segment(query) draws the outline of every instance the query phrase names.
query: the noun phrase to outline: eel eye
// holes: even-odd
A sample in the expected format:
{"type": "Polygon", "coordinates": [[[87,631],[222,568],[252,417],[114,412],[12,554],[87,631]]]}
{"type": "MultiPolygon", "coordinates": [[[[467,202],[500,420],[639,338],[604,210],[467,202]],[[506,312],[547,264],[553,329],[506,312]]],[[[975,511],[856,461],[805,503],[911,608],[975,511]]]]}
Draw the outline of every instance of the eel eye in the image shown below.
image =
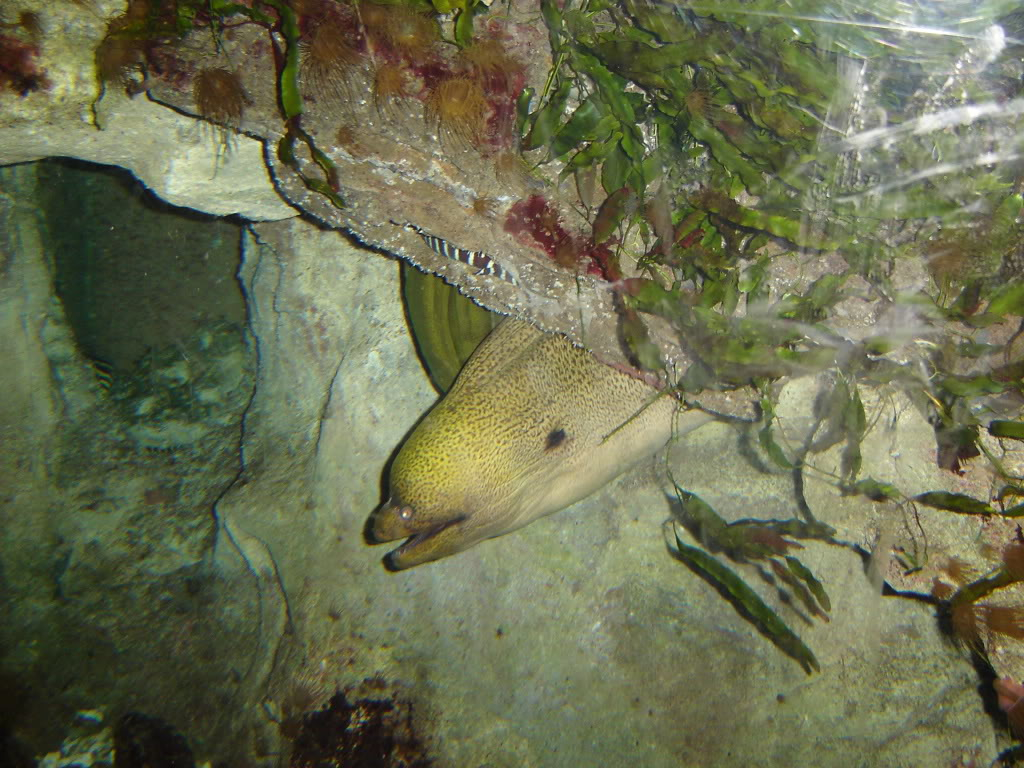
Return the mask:
{"type": "Polygon", "coordinates": [[[411,519],[413,515],[413,509],[409,506],[403,506],[398,510],[398,514],[400,518],[407,521],[411,519]]]}
{"type": "Polygon", "coordinates": [[[551,431],[547,436],[545,450],[551,450],[558,447],[565,442],[567,436],[564,430],[560,428],[551,431]]]}

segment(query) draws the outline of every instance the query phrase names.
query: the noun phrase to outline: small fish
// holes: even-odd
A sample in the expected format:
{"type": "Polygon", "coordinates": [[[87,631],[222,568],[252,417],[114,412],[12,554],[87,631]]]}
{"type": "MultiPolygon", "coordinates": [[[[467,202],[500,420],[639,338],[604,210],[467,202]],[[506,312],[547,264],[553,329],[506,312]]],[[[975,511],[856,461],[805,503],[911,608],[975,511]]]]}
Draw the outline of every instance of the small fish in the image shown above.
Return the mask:
{"type": "Polygon", "coordinates": [[[519,285],[518,280],[512,272],[502,266],[492,257],[480,251],[471,251],[454,246],[440,237],[435,236],[412,224],[406,224],[405,228],[419,235],[430,248],[441,256],[461,262],[475,269],[477,274],[483,274],[496,277],[515,286],[519,285]]]}
{"type": "Polygon", "coordinates": [[[88,361],[96,379],[102,389],[108,392],[112,389],[115,378],[115,371],[113,365],[106,361],[95,358],[89,358],[88,361]]]}

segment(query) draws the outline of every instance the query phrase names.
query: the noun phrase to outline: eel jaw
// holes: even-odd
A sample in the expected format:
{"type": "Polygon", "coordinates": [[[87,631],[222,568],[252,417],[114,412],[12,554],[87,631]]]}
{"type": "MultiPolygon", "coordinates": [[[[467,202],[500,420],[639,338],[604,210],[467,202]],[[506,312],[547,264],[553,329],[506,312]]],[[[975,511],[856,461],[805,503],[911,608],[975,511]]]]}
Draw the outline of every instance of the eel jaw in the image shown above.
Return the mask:
{"type": "Polygon", "coordinates": [[[399,571],[453,554],[472,545],[476,540],[467,540],[460,526],[469,518],[465,515],[457,515],[445,520],[416,521],[410,507],[397,507],[388,502],[376,514],[371,536],[376,543],[385,543],[408,537],[404,544],[388,553],[383,560],[388,570],[399,571]]]}

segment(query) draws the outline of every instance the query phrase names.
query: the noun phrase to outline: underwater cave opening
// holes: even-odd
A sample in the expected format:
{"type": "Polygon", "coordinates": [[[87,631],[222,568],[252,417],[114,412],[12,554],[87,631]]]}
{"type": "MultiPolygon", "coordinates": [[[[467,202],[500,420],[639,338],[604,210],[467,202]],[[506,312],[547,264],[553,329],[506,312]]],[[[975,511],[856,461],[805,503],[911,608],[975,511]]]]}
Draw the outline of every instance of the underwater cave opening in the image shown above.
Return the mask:
{"type": "Polygon", "coordinates": [[[184,356],[190,340],[205,330],[234,329],[242,345],[241,329],[245,326],[245,301],[237,280],[243,222],[231,218],[215,217],[170,205],[159,199],[124,169],[57,157],[39,162],[40,208],[45,224],[46,248],[53,267],[55,289],[79,349],[110,375],[128,375],[146,354],[176,348],[184,356]]]}

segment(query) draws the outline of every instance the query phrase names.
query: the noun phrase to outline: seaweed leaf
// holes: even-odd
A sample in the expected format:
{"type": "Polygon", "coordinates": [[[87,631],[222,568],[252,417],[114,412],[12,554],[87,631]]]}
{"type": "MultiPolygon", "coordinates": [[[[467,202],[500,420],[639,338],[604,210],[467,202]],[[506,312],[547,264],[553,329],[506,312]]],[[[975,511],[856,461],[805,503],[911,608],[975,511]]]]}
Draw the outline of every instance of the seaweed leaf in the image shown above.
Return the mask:
{"type": "Polygon", "coordinates": [[[1004,510],[1000,512],[1001,516],[1006,517],[1019,517],[1024,516],[1024,503],[1023,503],[1004,510]]]}
{"type": "Polygon", "coordinates": [[[280,13],[282,33],[286,43],[284,64],[281,70],[279,80],[279,98],[285,119],[290,121],[302,114],[303,106],[298,81],[300,56],[298,23],[295,12],[281,0],[262,0],[280,13]]]}
{"type": "Polygon", "coordinates": [[[574,172],[592,167],[597,163],[603,160],[618,147],[621,133],[614,133],[610,139],[604,142],[592,142],[572,156],[563,171],[560,179],[574,172]]]}
{"type": "Polygon", "coordinates": [[[790,548],[803,548],[799,543],[789,539],[809,539],[830,540],[835,533],[831,527],[817,521],[754,519],[747,518],[728,523],[708,504],[695,494],[673,485],[679,505],[678,520],[706,547],[714,552],[723,551],[731,558],[739,562],[770,559],[779,555],[786,555],[790,548]]]}
{"type": "Polygon", "coordinates": [[[987,309],[987,314],[1002,316],[1008,314],[1019,316],[1024,316],[1024,282],[1011,282],[998,289],[993,295],[987,309]]]}
{"type": "Polygon", "coordinates": [[[628,187],[622,187],[608,196],[602,204],[592,226],[592,240],[597,245],[604,243],[610,239],[615,230],[625,217],[635,211],[637,200],[635,193],[628,187]]]}
{"type": "Polygon", "coordinates": [[[826,612],[831,610],[831,602],[822,584],[803,563],[793,556],[786,556],[786,561],[789,568],[793,574],[806,583],[808,588],[814,596],[821,607],[826,612]]]}
{"type": "Polygon", "coordinates": [[[843,494],[860,494],[875,502],[881,502],[899,499],[902,495],[894,485],[878,481],[872,478],[865,478],[854,483],[841,486],[843,494]]]}
{"type": "Polygon", "coordinates": [[[516,123],[517,135],[522,136],[530,116],[530,106],[535,95],[535,89],[531,86],[523,89],[517,98],[516,103],[516,123]]]}
{"type": "Polygon", "coordinates": [[[810,614],[828,622],[829,618],[827,614],[818,603],[806,584],[798,577],[794,571],[788,568],[776,559],[769,559],[769,565],[775,577],[791,591],[810,614]]]}
{"type": "Polygon", "coordinates": [[[990,435],[997,438],[1005,438],[1019,440],[1024,440],[1024,423],[1015,421],[996,420],[990,422],[987,429],[990,435]]]}
{"type": "Polygon", "coordinates": [[[844,414],[844,423],[847,442],[841,459],[842,475],[852,481],[859,473],[862,461],[860,446],[866,431],[866,419],[865,410],[857,387],[853,385],[844,414]]]}
{"type": "Polygon", "coordinates": [[[982,374],[975,376],[964,376],[948,375],[942,378],[939,385],[942,389],[951,394],[960,397],[972,397],[987,394],[1000,394],[1008,388],[1008,384],[996,381],[989,375],[982,374]]]}
{"type": "Polygon", "coordinates": [[[930,507],[964,514],[979,515],[996,515],[996,510],[988,504],[977,500],[967,495],[942,491],[934,491],[916,495],[912,500],[930,507]]]}
{"type": "Polygon", "coordinates": [[[761,446],[776,465],[783,469],[793,469],[795,465],[789,461],[782,449],[774,439],[772,428],[770,424],[766,424],[758,433],[758,439],[761,446]]]}
{"type": "Polygon", "coordinates": [[[781,650],[795,660],[807,674],[820,670],[820,665],[813,653],[767,604],[732,570],[698,548],[684,543],[680,538],[678,528],[674,526],[675,547],[673,553],[713,586],[728,600],[732,603],[735,609],[781,650]]]}
{"type": "Polygon", "coordinates": [[[602,166],[602,185],[609,194],[615,190],[626,186],[632,174],[632,163],[622,147],[622,134],[616,132],[615,139],[607,153],[602,166]]]}
{"type": "Polygon", "coordinates": [[[780,468],[789,470],[794,469],[796,465],[790,461],[781,447],[775,440],[772,425],[775,417],[773,404],[767,396],[763,396],[761,400],[761,407],[764,414],[765,423],[758,433],[759,444],[766,453],[780,468]]]}
{"type": "Polygon", "coordinates": [[[664,367],[660,351],[657,345],[651,341],[646,326],[636,311],[628,307],[624,307],[620,313],[620,329],[632,361],[642,370],[657,371],[664,367]]]}
{"type": "MultiPolygon", "coordinates": [[[[455,18],[455,40],[457,45],[464,48],[472,42],[473,34],[473,27],[474,9],[466,7],[460,7],[457,11],[455,18]]],[[[437,1],[443,2],[446,0],[434,0],[436,6],[437,1]]],[[[465,6],[464,2],[456,5],[465,6]]]]}
{"type": "Polygon", "coordinates": [[[557,132],[559,123],[574,83],[570,80],[565,80],[559,84],[555,92],[544,106],[539,109],[533,116],[533,125],[523,144],[524,149],[531,150],[547,146],[557,132]]]}
{"type": "Polygon", "coordinates": [[[1004,566],[992,573],[960,587],[946,602],[947,605],[955,605],[972,603],[986,596],[1015,582],[1017,580],[1004,566]]]}
{"type": "MultiPolygon", "coordinates": [[[[836,221],[830,224],[835,236],[831,237],[808,230],[805,219],[790,217],[781,212],[771,213],[741,205],[733,200],[720,195],[706,194],[701,197],[701,207],[720,216],[728,222],[745,228],[763,231],[791,242],[801,247],[819,250],[835,250],[849,240],[849,235],[842,232],[836,221]]],[[[834,301],[838,283],[824,278],[836,278],[840,276],[826,275],[813,285],[811,301],[820,306],[827,306],[828,301],[834,301]],[[816,283],[823,282],[820,288],[816,283]]],[[[744,175],[744,182],[750,191],[751,182],[744,175]]],[[[735,166],[738,173],[741,166],[735,166]]],[[[755,186],[762,186],[759,180],[755,186]]]]}
{"type": "Polygon", "coordinates": [[[608,121],[603,121],[604,116],[596,98],[592,95],[580,104],[567,121],[555,134],[551,143],[551,154],[555,157],[560,157],[584,142],[600,141],[608,137],[617,124],[614,120],[608,121]],[[603,126],[599,132],[598,126],[603,126]]]}

